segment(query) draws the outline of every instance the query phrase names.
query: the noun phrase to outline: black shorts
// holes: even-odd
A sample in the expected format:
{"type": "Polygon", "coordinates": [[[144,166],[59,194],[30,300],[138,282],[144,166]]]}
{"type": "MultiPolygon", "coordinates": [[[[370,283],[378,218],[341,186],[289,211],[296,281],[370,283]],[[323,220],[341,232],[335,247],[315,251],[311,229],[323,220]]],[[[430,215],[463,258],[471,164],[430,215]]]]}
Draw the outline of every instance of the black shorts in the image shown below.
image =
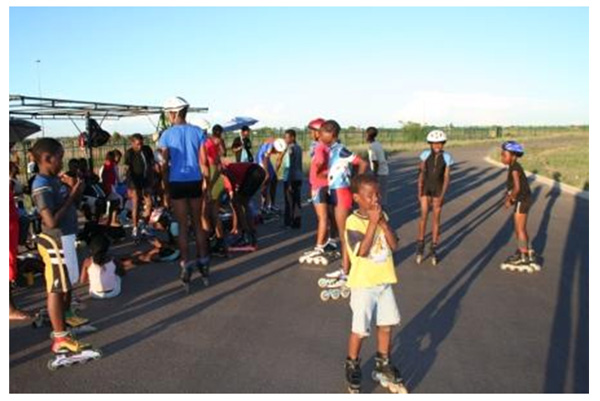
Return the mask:
{"type": "Polygon", "coordinates": [[[425,183],[423,190],[423,196],[428,196],[434,198],[439,198],[442,192],[443,187],[444,189],[443,183],[441,186],[439,183],[431,182],[429,183],[425,183]]]}
{"type": "Polygon", "coordinates": [[[140,192],[144,191],[149,192],[152,186],[152,183],[150,179],[142,177],[128,177],[126,181],[127,187],[128,189],[133,190],[140,192]]]}
{"type": "Polygon", "coordinates": [[[526,198],[528,199],[518,200],[515,203],[515,213],[520,214],[528,214],[529,211],[532,203],[530,198],[526,198]]]}
{"type": "Polygon", "coordinates": [[[169,192],[171,199],[175,200],[182,199],[196,199],[202,196],[202,181],[192,181],[190,182],[169,182],[169,192]]]}
{"type": "Polygon", "coordinates": [[[257,165],[252,165],[248,170],[244,178],[243,182],[239,185],[238,194],[245,196],[249,198],[253,196],[260,188],[266,176],[266,172],[261,166],[257,165]]]}

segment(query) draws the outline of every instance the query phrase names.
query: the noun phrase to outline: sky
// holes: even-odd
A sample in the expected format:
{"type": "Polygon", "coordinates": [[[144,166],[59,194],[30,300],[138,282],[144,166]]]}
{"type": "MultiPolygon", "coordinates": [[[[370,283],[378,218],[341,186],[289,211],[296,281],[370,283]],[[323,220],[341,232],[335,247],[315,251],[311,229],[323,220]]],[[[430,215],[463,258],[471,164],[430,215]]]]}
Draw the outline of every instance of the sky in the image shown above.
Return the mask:
{"type": "MultiPolygon", "coordinates": [[[[192,117],[192,121],[202,118],[215,125],[236,116],[250,116],[260,120],[259,126],[302,127],[315,117],[335,118],[343,126],[400,127],[406,120],[436,125],[587,124],[589,119],[589,17],[587,8],[492,8],[67,8],[9,8],[9,88],[11,94],[160,106],[169,96],[181,96],[194,106],[209,106],[209,114],[192,117]]],[[[146,117],[104,123],[107,130],[152,132],[153,128],[146,117]]],[[[44,127],[48,135],[76,134],[70,122],[45,121],[44,127]]]]}

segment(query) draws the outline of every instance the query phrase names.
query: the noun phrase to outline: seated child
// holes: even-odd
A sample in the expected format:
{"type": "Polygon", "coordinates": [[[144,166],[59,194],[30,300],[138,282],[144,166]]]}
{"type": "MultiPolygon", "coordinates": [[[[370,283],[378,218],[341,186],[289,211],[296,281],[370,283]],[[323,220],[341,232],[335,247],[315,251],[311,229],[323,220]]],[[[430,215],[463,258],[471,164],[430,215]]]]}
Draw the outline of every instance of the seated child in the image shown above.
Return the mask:
{"type": "Polygon", "coordinates": [[[121,277],[126,273],[119,262],[108,256],[108,252],[110,247],[110,241],[105,235],[98,235],[93,237],[88,246],[91,256],[84,260],[82,268],[81,281],[82,285],[89,282],[89,293],[92,298],[99,299],[106,299],[118,296],[121,292],[121,277]]]}

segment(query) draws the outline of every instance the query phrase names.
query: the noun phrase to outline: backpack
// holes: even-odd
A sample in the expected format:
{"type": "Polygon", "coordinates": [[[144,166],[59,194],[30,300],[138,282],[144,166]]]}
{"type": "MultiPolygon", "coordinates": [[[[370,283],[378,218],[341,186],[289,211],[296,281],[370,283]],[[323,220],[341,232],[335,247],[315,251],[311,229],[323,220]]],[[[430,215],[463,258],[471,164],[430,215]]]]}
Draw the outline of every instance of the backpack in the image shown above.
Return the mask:
{"type": "Polygon", "coordinates": [[[110,134],[106,131],[101,128],[97,121],[93,119],[89,119],[87,126],[88,132],[82,134],[83,138],[87,138],[86,144],[92,148],[100,147],[107,143],[110,138],[110,134]]]}

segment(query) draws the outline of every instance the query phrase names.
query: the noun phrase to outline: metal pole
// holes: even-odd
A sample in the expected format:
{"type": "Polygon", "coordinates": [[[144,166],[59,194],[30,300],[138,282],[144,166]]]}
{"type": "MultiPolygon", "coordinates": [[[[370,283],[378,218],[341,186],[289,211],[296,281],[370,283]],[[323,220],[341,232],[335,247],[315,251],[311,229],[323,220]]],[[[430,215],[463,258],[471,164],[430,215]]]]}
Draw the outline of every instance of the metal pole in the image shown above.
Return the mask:
{"type": "MultiPolygon", "coordinates": [[[[40,69],[41,59],[37,59],[36,62],[37,69],[38,87],[38,93],[40,98],[42,98],[41,81],[41,76],[40,69]]],[[[43,117],[40,117],[42,130],[41,129],[42,135],[43,138],[45,135],[45,127],[43,117]]]]}
{"type": "Polygon", "coordinates": [[[88,152],[88,156],[89,170],[93,172],[93,152],[91,144],[91,119],[89,111],[86,115],[86,147],[88,152]]]}

